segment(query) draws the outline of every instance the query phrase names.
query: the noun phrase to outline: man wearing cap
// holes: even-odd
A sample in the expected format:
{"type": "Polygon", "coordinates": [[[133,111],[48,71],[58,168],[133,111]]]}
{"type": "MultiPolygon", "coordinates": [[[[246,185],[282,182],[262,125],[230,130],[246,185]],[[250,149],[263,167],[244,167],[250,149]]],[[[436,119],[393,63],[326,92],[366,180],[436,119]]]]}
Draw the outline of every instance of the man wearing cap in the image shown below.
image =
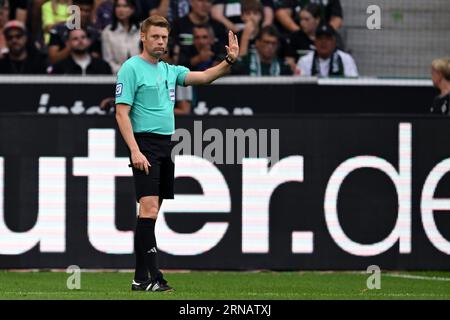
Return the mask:
{"type": "Polygon", "coordinates": [[[316,38],[314,42],[316,50],[299,59],[297,66],[298,71],[301,76],[336,77],[358,77],[358,72],[357,67],[353,58],[349,54],[337,49],[336,38],[336,31],[329,24],[321,24],[316,31],[316,38]]]}
{"type": "Polygon", "coordinates": [[[3,56],[3,59],[0,59],[0,74],[45,74],[47,68],[46,59],[37,49],[32,46],[27,46],[27,35],[25,25],[21,22],[17,20],[12,20],[5,25],[3,31],[8,49],[8,53],[3,56]]]}

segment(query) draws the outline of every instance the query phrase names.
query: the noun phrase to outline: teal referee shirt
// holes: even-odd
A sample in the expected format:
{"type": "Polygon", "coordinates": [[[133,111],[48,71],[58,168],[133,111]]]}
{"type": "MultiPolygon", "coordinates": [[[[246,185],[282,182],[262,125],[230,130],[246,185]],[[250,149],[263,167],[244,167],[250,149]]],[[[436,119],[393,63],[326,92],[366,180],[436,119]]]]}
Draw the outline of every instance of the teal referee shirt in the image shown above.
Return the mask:
{"type": "Polygon", "coordinates": [[[172,135],[175,131],[174,114],[174,110],[176,85],[184,86],[184,81],[187,74],[190,70],[187,67],[171,65],[161,61],[156,64],[152,64],[137,55],[130,58],[123,64],[118,73],[116,87],[116,104],[126,104],[131,106],[130,116],[133,132],[137,133],[142,132],[149,132],[164,135],[172,135]]]}

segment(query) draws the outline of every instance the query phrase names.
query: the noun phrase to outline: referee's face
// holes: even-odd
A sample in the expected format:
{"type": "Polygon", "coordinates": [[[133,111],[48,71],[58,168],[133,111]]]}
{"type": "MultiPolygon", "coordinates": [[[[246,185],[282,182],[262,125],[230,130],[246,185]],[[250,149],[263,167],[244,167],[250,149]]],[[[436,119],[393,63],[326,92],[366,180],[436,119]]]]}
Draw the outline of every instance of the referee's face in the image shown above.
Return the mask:
{"type": "Polygon", "coordinates": [[[165,53],[167,47],[169,31],[163,27],[154,26],[150,26],[146,34],[141,33],[141,39],[143,43],[143,47],[146,52],[151,56],[158,58],[162,57],[165,53]]]}

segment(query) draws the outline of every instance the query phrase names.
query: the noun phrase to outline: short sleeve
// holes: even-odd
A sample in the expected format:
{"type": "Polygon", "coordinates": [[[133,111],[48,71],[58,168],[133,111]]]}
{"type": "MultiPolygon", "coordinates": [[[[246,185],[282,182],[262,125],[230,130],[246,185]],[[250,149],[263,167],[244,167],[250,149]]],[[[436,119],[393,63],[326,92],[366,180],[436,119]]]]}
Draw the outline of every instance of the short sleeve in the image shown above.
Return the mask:
{"type": "Polygon", "coordinates": [[[118,72],[116,85],[115,96],[115,103],[118,104],[123,103],[132,106],[134,102],[134,98],[136,89],[136,76],[133,68],[128,64],[124,63],[118,72]]]}
{"type": "Polygon", "coordinates": [[[176,66],[175,73],[176,71],[177,77],[177,84],[181,86],[185,86],[185,79],[187,75],[190,71],[189,69],[183,66],[176,66]]]}

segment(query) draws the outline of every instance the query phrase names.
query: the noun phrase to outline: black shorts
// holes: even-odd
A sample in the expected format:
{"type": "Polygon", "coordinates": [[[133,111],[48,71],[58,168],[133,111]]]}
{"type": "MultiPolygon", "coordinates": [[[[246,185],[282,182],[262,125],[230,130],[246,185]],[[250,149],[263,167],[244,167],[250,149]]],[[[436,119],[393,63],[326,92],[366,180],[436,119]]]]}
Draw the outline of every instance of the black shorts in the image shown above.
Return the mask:
{"type": "MultiPolygon", "coordinates": [[[[144,196],[158,196],[162,199],[174,199],[174,164],[171,157],[173,143],[170,135],[161,135],[153,133],[134,133],[136,141],[142,154],[144,154],[150,163],[149,173],[147,176],[145,171],[132,167],[136,194],[136,201],[139,202],[140,198],[144,196]]],[[[131,153],[130,155],[130,164],[131,162],[131,153]]]]}

